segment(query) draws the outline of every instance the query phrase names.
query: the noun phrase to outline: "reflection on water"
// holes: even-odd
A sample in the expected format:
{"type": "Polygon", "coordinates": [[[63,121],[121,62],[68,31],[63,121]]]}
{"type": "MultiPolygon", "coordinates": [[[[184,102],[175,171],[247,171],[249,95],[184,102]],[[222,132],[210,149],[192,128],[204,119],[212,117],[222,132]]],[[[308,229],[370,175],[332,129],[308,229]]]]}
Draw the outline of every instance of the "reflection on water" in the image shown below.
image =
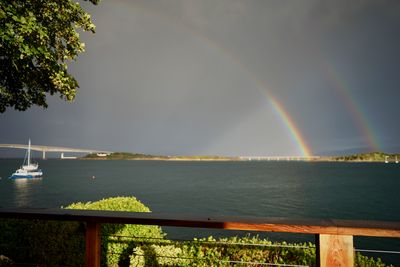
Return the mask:
{"type": "Polygon", "coordinates": [[[41,186],[42,182],[42,178],[31,178],[27,179],[23,178],[21,179],[17,179],[13,180],[15,191],[15,196],[14,194],[15,201],[18,207],[28,207],[33,197],[33,192],[35,191],[41,186]]]}

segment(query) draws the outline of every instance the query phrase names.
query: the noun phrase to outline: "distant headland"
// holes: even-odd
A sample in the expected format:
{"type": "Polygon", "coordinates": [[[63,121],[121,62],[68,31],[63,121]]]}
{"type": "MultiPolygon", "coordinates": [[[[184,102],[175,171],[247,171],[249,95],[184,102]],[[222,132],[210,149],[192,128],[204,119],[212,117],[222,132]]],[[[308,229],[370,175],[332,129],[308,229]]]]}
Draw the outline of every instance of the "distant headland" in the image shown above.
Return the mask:
{"type": "Polygon", "coordinates": [[[400,158],[400,154],[399,153],[395,154],[391,154],[380,152],[373,152],[371,153],[363,153],[341,156],[327,157],[329,158],[333,161],[356,162],[384,162],[388,163],[390,162],[399,163],[400,158]]]}

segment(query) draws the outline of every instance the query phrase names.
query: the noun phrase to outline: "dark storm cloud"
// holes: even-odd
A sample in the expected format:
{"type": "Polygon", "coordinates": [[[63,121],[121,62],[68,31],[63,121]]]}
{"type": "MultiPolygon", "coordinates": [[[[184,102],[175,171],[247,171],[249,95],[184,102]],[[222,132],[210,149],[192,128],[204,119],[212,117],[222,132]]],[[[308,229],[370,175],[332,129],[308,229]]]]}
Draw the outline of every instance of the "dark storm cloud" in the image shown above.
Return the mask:
{"type": "Polygon", "coordinates": [[[52,96],[49,110],[33,109],[24,113],[10,111],[0,116],[0,123],[5,130],[0,135],[0,143],[25,142],[29,136],[35,143],[79,147],[87,147],[161,154],[234,154],[283,155],[300,153],[280,117],[273,112],[266,91],[278,98],[301,130],[305,139],[316,153],[328,151],[367,147],[363,135],[334,86],[324,66],[328,64],[346,86],[354,104],[358,106],[379,140],[382,150],[398,148],[397,134],[400,130],[396,114],[400,83],[397,72],[400,66],[400,1],[241,1],[237,0],[181,1],[104,1],[98,6],[82,3],[93,15],[97,28],[96,35],[83,34],[87,51],[69,67],[79,81],[80,87],[76,101],[72,104],[63,103],[52,96]]]}

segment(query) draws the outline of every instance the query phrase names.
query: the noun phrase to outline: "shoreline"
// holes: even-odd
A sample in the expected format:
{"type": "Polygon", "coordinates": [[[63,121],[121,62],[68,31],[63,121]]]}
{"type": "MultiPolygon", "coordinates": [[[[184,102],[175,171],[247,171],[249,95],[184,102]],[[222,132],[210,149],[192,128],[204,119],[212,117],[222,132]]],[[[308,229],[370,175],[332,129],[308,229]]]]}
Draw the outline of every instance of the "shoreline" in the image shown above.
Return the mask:
{"type": "MultiPolygon", "coordinates": [[[[269,162],[267,161],[276,162],[308,162],[312,163],[321,162],[358,163],[383,163],[387,164],[392,163],[396,164],[399,163],[400,154],[389,154],[378,152],[337,156],[313,156],[307,157],[297,156],[221,156],[213,155],[183,156],[167,156],[136,153],[122,152],[114,152],[114,153],[98,155],[99,154],[90,154],[80,157],[66,157],[62,158],[54,157],[49,159],[80,160],[127,160],[150,161],[164,161],[187,162],[235,162],[269,162]]],[[[4,157],[3,160],[12,159],[21,159],[19,158],[10,158],[4,157]]],[[[48,160],[46,159],[36,158],[36,160],[48,160]]]]}
{"type": "Polygon", "coordinates": [[[388,164],[392,163],[396,164],[395,162],[391,161],[388,162],[376,160],[339,160],[326,158],[306,160],[263,160],[265,159],[259,160],[237,159],[234,158],[230,159],[204,159],[182,158],[87,158],[81,157],[83,158],[77,158],[74,160],[111,160],[109,161],[116,160],[151,161],[165,161],[188,162],[200,162],[198,161],[207,162],[306,162],[315,163],[319,162],[344,163],[381,163],[388,164]]]}

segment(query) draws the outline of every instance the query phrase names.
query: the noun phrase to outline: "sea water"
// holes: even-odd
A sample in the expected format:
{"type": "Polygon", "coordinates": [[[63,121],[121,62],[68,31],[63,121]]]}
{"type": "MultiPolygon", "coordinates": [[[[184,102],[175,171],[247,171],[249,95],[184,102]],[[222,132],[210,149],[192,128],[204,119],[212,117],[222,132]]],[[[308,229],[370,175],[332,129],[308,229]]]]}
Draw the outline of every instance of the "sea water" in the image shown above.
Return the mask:
{"type": "MultiPolygon", "coordinates": [[[[1,159],[0,167],[0,207],[7,208],[57,208],[75,202],[95,201],[104,198],[118,196],[134,196],[146,205],[154,212],[188,214],[199,216],[224,216],[285,217],[291,219],[305,218],[310,219],[334,219],[400,221],[400,164],[324,162],[279,162],[257,161],[241,162],[229,161],[225,162],[187,161],[125,161],[83,160],[40,160],[39,164],[44,172],[43,178],[38,180],[7,180],[8,176],[22,164],[19,159],[1,159]]],[[[356,246],[363,248],[400,250],[400,243],[398,239],[356,238],[356,246]]],[[[165,228],[170,238],[189,238],[193,236],[222,235],[221,231],[165,228]]],[[[308,241],[314,237],[278,234],[267,236],[273,239],[285,239],[291,241],[308,241]]],[[[238,233],[224,231],[229,235],[238,233]]]]}

